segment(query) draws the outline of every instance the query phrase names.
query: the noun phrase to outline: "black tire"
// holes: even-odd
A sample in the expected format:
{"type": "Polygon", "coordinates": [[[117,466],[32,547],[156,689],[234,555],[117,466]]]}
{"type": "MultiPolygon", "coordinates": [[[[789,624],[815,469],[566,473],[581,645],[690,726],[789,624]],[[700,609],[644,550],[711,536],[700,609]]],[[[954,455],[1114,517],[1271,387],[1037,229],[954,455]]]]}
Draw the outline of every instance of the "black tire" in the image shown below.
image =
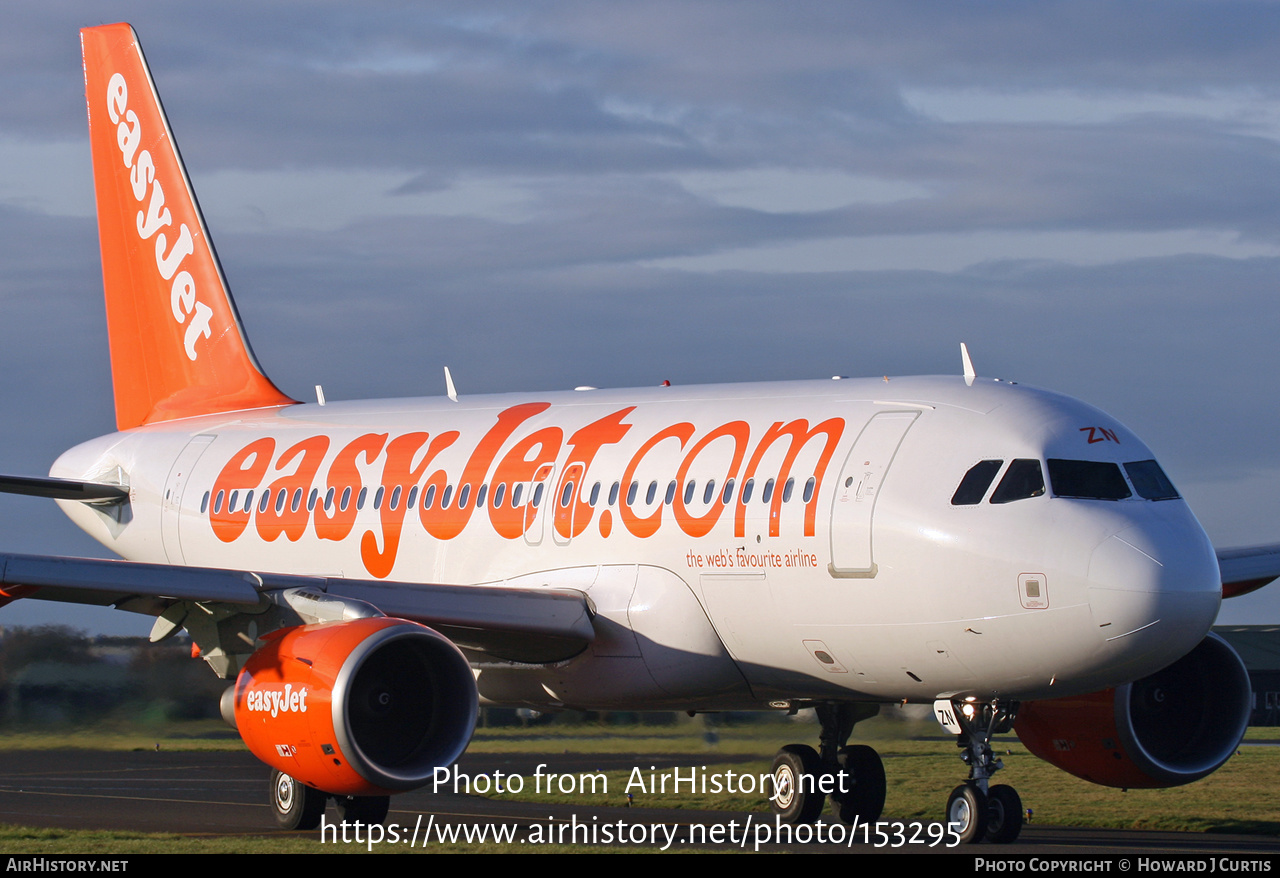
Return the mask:
{"type": "Polygon", "coordinates": [[[946,822],[950,830],[958,835],[960,844],[979,843],[985,837],[988,819],[988,807],[987,796],[977,787],[969,782],[955,788],[949,797],[946,814],[946,822]]]}
{"type": "Polygon", "coordinates": [[[791,825],[814,822],[820,815],[825,804],[826,796],[818,790],[815,780],[821,772],[821,763],[817,753],[811,746],[793,744],[783,747],[776,756],[773,765],[773,794],[770,806],[783,822],[791,825]],[[810,777],[807,781],[801,779],[806,776],[810,777]]]}
{"type": "Polygon", "coordinates": [[[869,746],[856,745],[843,748],[838,755],[841,766],[851,777],[853,782],[852,790],[840,797],[839,814],[841,821],[852,826],[856,821],[862,823],[873,823],[878,821],[883,811],[886,795],[886,778],[882,761],[877,752],[869,746]]]}
{"type": "Polygon", "coordinates": [[[351,796],[336,796],[335,804],[339,821],[354,822],[358,821],[367,824],[382,824],[385,820],[389,811],[390,796],[369,796],[365,797],[351,796]]]}
{"type": "Polygon", "coordinates": [[[292,777],[278,770],[274,770],[271,779],[270,799],[277,824],[284,830],[312,830],[319,826],[324,810],[327,796],[322,792],[303,784],[292,777]]]}
{"type": "Polygon", "coordinates": [[[1023,807],[1020,797],[1014,788],[1006,785],[997,785],[989,788],[987,813],[988,819],[985,837],[990,843],[1005,844],[1015,841],[1019,835],[1023,824],[1023,807]]]}

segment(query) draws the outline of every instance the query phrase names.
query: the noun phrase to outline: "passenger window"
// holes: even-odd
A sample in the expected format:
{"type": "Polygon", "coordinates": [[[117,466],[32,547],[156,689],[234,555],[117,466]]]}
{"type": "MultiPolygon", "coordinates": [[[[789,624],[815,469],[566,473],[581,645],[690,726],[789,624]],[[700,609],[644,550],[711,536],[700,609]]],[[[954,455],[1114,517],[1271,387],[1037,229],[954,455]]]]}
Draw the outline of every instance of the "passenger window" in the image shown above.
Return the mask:
{"type": "Polygon", "coordinates": [[[958,506],[979,504],[1002,466],[1004,460],[983,460],[971,467],[966,473],[951,500],[951,505],[958,506]]]}
{"type": "Polygon", "coordinates": [[[1045,491],[1043,472],[1038,459],[1014,459],[995,490],[989,502],[993,504],[1002,504],[1043,495],[1045,491]]]}
{"type": "Polygon", "coordinates": [[[475,503],[475,507],[478,509],[483,508],[488,488],[487,483],[482,483],[477,490],[475,503]]]}
{"type": "Polygon", "coordinates": [[[656,481],[652,481],[647,490],[646,495],[646,504],[652,504],[656,498],[658,485],[656,481]]]}
{"type": "Polygon", "coordinates": [[[673,481],[668,484],[664,499],[664,503],[668,505],[672,504],[676,495],[677,489],[678,487],[677,482],[673,481]]]}
{"type": "Polygon", "coordinates": [[[611,487],[608,498],[608,505],[611,506],[615,505],[618,499],[620,487],[619,482],[614,482],[611,487]]]}
{"type": "Polygon", "coordinates": [[[740,498],[740,502],[744,504],[748,503],[750,501],[754,485],[754,479],[748,479],[745,483],[740,498]]]}
{"type": "Polygon", "coordinates": [[[810,477],[806,482],[803,494],[803,500],[806,504],[812,499],[816,483],[816,477],[810,477]]]}
{"type": "Polygon", "coordinates": [[[493,493],[492,506],[496,509],[500,508],[505,494],[506,483],[499,483],[499,484],[493,493]]]}

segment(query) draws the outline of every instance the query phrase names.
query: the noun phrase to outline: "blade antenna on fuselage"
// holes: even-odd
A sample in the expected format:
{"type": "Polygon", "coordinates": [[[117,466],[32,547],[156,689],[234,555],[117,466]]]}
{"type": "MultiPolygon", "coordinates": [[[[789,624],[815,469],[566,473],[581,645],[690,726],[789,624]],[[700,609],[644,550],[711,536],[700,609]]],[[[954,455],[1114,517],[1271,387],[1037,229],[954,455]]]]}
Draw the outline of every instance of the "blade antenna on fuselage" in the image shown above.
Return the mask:
{"type": "Polygon", "coordinates": [[[458,402],[458,397],[457,392],[448,366],[444,366],[444,371],[446,386],[446,392],[448,397],[451,401],[458,402]]]}

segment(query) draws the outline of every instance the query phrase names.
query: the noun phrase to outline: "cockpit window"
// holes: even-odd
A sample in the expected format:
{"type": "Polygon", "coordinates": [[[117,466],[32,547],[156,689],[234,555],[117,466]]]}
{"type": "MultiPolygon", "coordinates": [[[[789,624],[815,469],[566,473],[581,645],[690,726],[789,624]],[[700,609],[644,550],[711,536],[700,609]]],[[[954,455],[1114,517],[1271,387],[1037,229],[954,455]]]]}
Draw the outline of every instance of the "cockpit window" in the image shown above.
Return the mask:
{"type": "Polygon", "coordinates": [[[1125,463],[1124,467],[1138,494],[1146,500],[1157,500],[1178,499],[1180,495],[1155,460],[1125,463]]]}
{"type": "Polygon", "coordinates": [[[993,504],[1003,504],[1042,495],[1046,489],[1039,460],[1034,459],[1014,459],[995,490],[989,502],[993,504]]]}
{"type": "Polygon", "coordinates": [[[979,504],[1003,464],[1003,460],[983,460],[976,464],[967,471],[951,500],[951,505],[974,505],[979,504]]]}
{"type": "Polygon", "coordinates": [[[1131,492],[1117,464],[1109,462],[1049,459],[1048,464],[1050,482],[1056,497],[1108,500],[1121,500],[1131,496],[1131,492]]]}

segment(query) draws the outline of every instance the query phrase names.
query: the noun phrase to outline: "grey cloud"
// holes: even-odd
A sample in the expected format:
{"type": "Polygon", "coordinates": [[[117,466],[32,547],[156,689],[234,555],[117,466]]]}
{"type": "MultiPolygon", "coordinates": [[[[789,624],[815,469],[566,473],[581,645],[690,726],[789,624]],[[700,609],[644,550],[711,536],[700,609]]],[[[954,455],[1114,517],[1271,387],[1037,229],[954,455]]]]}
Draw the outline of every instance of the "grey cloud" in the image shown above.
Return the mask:
{"type": "MultiPolygon", "coordinates": [[[[322,382],[332,399],[442,392],[441,365],[451,365],[462,393],[826,376],[959,371],[957,342],[969,341],[979,371],[1076,394],[1120,417],[1152,443],[1176,480],[1210,483],[1201,517],[1228,541],[1280,537],[1264,502],[1231,509],[1230,484],[1276,466],[1276,260],[1178,255],[1089,267],[1003,257],[961,271],[689,272],[652,268],[651,260],[829,237],[995,230],[1214,230],[1276,240],[1277,144],[1232,123],[1201,118],[1143,117],[1083,125],[946,123],[914,113],[901,96],[910,88],[1065,89],[1087,94],[1276,92],[1277,7],[1250,3],[843,4],[645,3],[224,4],[214,7],[126,1],[109,12],[136,24],[199,192],[217,169],[400,169],[403,199],[476,175],[518,180],[532,192],[529,216],[506,222],[465,217],[370,216],[335,232],[243,228],[214,212],[208,218],[250,336],[267,371],[288,391],[306,398],[322,382]],[[932,198],[790,214],[725,207],[685,192],[669,175],[677,170],[775,168],[839,170],[928,186],[932,198]]],[[[0,472],[43,472],[60,449],[113,428],[94,224],[0,206],[0,372],[4,377],[0,472]]],[[[0,136],[86,141],[77,27],[100,22],[100,3],[0,12],[0,136]]],[[[99,552],[51,507],[0,497],[10,551],[99,552]]]]}

